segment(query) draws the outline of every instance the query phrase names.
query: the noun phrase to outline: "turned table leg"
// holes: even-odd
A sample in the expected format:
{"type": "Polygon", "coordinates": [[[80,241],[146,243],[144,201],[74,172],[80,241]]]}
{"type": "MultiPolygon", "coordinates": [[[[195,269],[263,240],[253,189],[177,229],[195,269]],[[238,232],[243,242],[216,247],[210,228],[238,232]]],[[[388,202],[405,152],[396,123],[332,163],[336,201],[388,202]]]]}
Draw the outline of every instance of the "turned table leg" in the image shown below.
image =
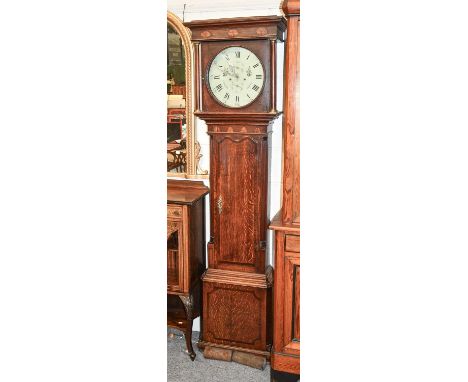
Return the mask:
{"type": "Polygon", "coordinates": [[[187,296],[179,295],[179,297],[182,302],[183,303],[187,318],[187,327],[185,333],[185,337],[187,349],[190,357],[193,362],[197,354],[193,351],[192,340],[192,334],[193,312],[193,298],[191,294],[187,296]]]}

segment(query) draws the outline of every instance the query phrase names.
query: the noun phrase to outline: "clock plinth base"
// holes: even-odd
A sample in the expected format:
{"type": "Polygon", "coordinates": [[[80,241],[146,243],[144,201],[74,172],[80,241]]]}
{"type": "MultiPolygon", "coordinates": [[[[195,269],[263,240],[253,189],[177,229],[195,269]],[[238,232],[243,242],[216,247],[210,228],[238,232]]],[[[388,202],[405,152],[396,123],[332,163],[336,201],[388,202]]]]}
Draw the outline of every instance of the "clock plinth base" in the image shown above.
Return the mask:
{"type": "Polygon", "coordinates": [[[199,343],[199,347],[209,346],[255,354],[269,359],[271,339],[271,283],[264,274],[229,271],[217,269],[208,269],[203,276],[203,320],[202,337],[199,343]]]}
{"type": "MultiPolygon", "coordinates": [[[[258,350],[246,349],[240,347],[225,345],[221,345],[216,343],[212,343],[201,339],[197,343],[198,348],[203,351],[208,348],[220,350],[226,350],[234,352],[234,351],[241,352],[245,354],[251,354],[252,356],[263,357],[265,358],[266,362],[269,362],[271,357],[270,348],[268,346],[268,350],[262,351],[258,350]]],[[[232,360],[232,353],[230,359],[226,359],[226,356],[223,357],[219,351],[219,357],[214,356],[206,357],[204,358],[210,358],[219,360],[230,361],[232,360]]]]}

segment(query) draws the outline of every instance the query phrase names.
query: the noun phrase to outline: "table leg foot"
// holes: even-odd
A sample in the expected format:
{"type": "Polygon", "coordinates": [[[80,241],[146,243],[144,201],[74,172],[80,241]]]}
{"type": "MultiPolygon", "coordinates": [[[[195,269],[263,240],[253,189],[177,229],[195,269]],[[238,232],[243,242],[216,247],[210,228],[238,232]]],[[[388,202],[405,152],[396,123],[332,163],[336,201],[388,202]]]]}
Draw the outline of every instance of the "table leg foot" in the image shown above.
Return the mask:
{"type": "Polygon", "coordinates": [[[194,361],[196,354],[193,349],[192,342],[192,334],[193,312],[193,297],[190,295],[187,296],[179,295],[179,297],[182,302],[183,303],[187,318],[187,326],[185,334],[186,345],[191,360],[194,361]]]}

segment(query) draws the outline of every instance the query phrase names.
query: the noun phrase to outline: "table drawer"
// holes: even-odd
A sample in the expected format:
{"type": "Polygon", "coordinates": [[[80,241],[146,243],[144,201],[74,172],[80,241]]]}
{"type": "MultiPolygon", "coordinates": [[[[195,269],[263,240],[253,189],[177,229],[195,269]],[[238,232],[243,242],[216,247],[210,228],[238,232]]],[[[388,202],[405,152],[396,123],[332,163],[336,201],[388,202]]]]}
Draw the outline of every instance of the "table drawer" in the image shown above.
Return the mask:
{"type": "Polygon", "coordinates": [[[182,218],[182,213],[183,207],[178,205],[170,204],[168,204],[167,207],[167,217],[170,218],[182,218]]]}
{"type": "Polygon", "coordinates": [[[300,252],[300,236],[294,235],[286,235],[285,240],[285,250],[288,252],[300,252]]]}

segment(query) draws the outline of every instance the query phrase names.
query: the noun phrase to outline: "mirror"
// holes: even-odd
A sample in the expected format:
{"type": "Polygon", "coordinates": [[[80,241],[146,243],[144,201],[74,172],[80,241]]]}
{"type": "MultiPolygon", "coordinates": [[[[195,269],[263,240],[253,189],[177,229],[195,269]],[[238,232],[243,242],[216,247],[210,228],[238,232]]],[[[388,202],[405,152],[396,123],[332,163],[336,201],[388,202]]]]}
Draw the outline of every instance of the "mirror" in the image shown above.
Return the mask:
{"type": "Polygon", "coordinates": [[[167,16],[167,175],[179,177],[193,177],[197,175],[206,175],[208,171],[203,171],[198,168],[200,156],[200,146],[196,139],[196,131],[194,123],[192,104],[192,50],[189,31],[177,16],[168,11],[167,16]]]}

